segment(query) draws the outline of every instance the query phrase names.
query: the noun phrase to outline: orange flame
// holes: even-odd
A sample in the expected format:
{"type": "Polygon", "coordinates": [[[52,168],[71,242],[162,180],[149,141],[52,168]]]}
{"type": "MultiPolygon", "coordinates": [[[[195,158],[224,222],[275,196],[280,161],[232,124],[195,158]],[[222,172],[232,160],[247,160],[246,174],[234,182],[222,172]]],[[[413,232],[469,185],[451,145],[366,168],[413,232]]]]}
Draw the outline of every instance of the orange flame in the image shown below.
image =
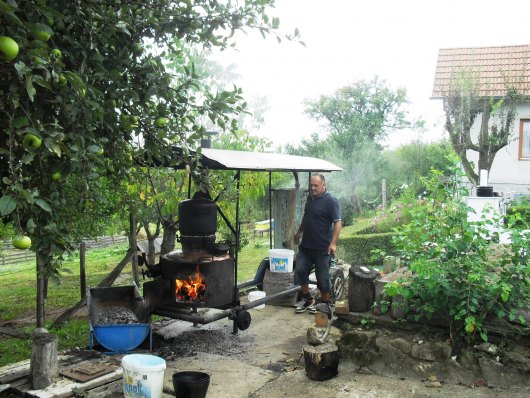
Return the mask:
{"type": "Polygon", "coordinates": [[[176,279],[176,296],[177,300],[182,301],[205,301],[205,294],[206,288],[205,281],[202,275],[199,271],[199,266],[197,265],[195,272],[188,277],[189,280],[184,280],[176,279]]]}

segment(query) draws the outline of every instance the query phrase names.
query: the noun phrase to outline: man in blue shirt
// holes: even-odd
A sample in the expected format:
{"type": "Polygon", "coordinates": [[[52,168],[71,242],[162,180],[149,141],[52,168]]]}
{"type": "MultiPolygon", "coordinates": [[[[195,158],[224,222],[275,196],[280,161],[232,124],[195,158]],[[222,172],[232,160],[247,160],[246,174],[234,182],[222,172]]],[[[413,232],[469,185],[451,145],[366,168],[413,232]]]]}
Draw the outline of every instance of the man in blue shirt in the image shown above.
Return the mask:
{"type": "Polygon", "coordinates": [[[332,315],[331,302],[331,287],[329,269],[331,258],[336,256],[336,246],[342,226],[340,208],[337,199],[326,190],[325,177],[319,173],[314,173],[310,179],[310,193],[306,203],[302,222],[294,238],[295,244],[299,244],[299,250],[296,258],[295,283],[301,286],[301,298],[296,307],[296,313],[301,313],[307,310],[313,313],[317,311],[326,313],[330,320],[332,315]],[[322,302],[315,307],[314,300],[309,291],[309,276],[314,267],[317,280],[317,286],[321,293],[322,302]]]}

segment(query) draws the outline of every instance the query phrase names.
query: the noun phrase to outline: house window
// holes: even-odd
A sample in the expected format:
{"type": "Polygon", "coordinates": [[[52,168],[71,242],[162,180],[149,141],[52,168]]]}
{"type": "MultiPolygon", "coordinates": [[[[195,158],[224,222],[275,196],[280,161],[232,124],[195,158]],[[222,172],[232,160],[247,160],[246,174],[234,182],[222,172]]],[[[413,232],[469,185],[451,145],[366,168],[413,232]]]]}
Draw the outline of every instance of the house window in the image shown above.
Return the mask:
{"type": "Polygon", "coordinates": [[[530,160],[530,119],[521,119],[520,124],[519,150],[519,160],[530,160]]]}

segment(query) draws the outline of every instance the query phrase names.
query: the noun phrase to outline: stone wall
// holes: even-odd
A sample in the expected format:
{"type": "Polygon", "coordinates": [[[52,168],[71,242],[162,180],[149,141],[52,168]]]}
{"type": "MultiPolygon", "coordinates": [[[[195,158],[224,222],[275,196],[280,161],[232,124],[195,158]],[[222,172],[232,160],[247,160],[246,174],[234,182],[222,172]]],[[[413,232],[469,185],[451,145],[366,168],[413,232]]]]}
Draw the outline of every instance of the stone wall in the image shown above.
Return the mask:
{"type": "Polygon", "coordinates": [[[387,329],[365,330],[359,328],[344,331],[337,343],[342,361],[350,362],[357,370],[391,377],[406,378],[420,378],[431,382],[431,387],[440,387],[444,383],[472,386],[509,387],[517,386],[530,387],[530,349],[522,346],[515,346],[510,350],[500,350],[498,346],[486,343],[455,353],[450,341],[444,339],[443,335],[428,335],[415,332],[391,331],[387,329]]]}

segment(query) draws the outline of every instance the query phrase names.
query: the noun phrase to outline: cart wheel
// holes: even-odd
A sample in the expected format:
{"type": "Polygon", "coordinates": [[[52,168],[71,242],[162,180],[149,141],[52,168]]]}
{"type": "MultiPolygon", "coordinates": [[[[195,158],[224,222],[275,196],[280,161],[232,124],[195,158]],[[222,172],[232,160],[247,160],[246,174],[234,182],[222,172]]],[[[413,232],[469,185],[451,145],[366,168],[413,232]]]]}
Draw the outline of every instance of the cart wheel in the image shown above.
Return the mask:
{"type": "Polygon", "coordinates": [[[341,299],[344,292],[345,282],[345,278],[342,269],[335,268],[331,270],[331,277],[332,295],[335,302],[341,299]]]}
{"type": "Polygon", "coordinates": [[[262,291],[263,289],[263,281],[266,270],[269,269],[270,266],[268,257],[266,257],[261,261],[254,278],[255,281],[258,282],[256,286],[258,290],[262,291]]]}
{"type": "Polygon", "coordinates": [[[251,316],[249,312],[245,310],[242,310],[237,313],[236,318],[236,323],[239,330],[247,330],[251,323],[251,316]]]}

